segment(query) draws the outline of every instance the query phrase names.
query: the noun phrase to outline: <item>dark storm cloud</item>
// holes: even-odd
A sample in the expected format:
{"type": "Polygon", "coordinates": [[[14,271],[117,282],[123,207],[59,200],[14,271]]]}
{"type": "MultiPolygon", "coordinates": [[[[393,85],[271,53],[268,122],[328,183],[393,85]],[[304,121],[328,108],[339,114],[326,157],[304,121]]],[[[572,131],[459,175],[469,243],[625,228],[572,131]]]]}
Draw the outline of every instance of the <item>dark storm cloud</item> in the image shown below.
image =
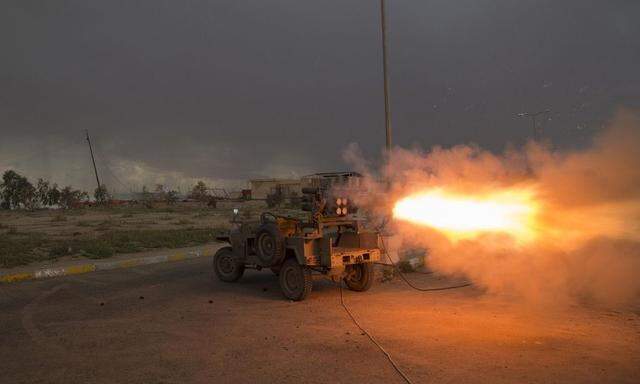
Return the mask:
{"type": "MultiPolygon", "coordinates": [[[[82,130],[91,129],[105,176],[112,183],[128,184],[135,165],[141,183],[162,174],[174,174],[167,182],[184,177],[205,177],[222,182],[258,176],[285,175],[342,168],[340,153],[349,142],[356,142],[370,155],[377,154],[384,141],[380,55],[379,9],[376,1],[71,1],[43,2],[3,1],[0,16],[0,131],[0,167],[15,166],[35,175],[50,175],[81,184],[91,185],[82,130]]],[[[432,1],[388,1],[392,104],[396,145],[444,145],[473,141],[496,150],[509,142],[522,142],[531,132],[529,120],[513,118],[518,112],[551,108],[555,113],[544,126],[548,136],[560,144],[578,145],[600,127],[618,105],[636,105],[640,95],[639,4],[633,1],[432,1]]]]}

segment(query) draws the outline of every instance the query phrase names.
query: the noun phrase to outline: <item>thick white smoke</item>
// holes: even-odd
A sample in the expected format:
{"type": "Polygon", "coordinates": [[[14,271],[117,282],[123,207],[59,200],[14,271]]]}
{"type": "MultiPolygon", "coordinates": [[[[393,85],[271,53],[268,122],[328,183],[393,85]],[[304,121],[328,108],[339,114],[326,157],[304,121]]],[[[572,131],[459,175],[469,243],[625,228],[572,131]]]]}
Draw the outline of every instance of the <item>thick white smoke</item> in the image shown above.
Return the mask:
{"type": "Polygon", "coordinates": [[[618,114],[604,131],[593,140],[592,146],[584,150],[558,151],[537,143],[530,143],[520,150],[509,148],[499,156],[475,146],[462,145],[447,149],[436,147],[427,152],[413,150],[395,149],[380,173],[385,183],[372,176],[355,148],[348,148],[345,158],[366,174],[368,187],[376,192],[360,201],[379,217],[389,214],[393,205],[398,199],[423,190],[438,187],[462,194],[475,194],[522,186],[534,188],[540,208],[535,229],[537,236],[534,242],[523,244],[505,234],[487,233],[468,239],[453,241],[443,234],[431,228],[396,220],[392,224],[395,237],[391,243],[397,247],[426,247],[429,251],[426,263],[436,271],[449,274],[464,274],[489,293],[515,296],[532,303],[553,304],[588,301],[610,306],[622,305],[637,300],[640,292],[640,147],[640,118],[632,113],[623,111],[618,114]]]}

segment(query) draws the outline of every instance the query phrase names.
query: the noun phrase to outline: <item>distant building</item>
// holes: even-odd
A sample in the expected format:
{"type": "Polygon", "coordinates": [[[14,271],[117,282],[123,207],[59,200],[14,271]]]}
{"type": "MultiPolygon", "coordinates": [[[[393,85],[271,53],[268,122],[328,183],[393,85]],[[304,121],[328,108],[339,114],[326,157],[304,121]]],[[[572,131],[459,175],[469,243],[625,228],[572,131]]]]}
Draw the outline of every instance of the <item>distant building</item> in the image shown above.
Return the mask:
{"type": "Polygon", "coordinates": [[[290,196],[293,194],[300,196],[301,192],[301,181],[298,179],[288,179],[267,178],[263,179],[250,179],[251,198],[256,199],[266,199],[269,194],[274,194],[278,189],[282,195],[286,197],[290,196]]]}
{"type": "Polygon", "coordinates": [[[346,187],[354,188],[359,187],[362,175],[356,172],[324,172],[303,176],[301,179],[302,188],[310,187],[315,188],[322,187],[326,187],[334,185],[340,185],[346,187]]]}

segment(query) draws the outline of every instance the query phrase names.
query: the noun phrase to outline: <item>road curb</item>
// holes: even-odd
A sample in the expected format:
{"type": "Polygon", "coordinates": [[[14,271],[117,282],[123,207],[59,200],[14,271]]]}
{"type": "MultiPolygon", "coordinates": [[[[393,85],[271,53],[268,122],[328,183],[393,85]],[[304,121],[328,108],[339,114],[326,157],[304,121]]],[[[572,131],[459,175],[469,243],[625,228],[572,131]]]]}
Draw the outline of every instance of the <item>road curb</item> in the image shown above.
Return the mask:
{"type": "Polygon", "coordinates": [[[210,246],[200,250],[182,251],[178,251],[166,254],[142,257],[133,257],[128,259],[111,261],[107,260],[103,261],[95,261],[67,266],[47,268],[38,268],[31,271],[22,271],[18,273],[9,273],[0,275],[0,283],[12,283],[30,280],[37,280],[63,276],[82,274],[97,271],[118,269],[153,264],[169,262],[181,261],[195,258],[212,256],[217,247],[210,246]]]}

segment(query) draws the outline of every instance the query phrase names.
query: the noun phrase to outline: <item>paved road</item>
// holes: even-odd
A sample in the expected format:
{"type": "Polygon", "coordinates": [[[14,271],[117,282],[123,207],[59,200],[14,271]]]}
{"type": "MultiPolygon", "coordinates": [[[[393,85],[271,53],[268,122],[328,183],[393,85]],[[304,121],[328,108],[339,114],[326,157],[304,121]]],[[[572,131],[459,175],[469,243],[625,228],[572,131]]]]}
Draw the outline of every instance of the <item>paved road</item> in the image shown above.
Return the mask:
{"type": "MultiPolygon", "coordinates": [[[[0,383],[245,383],[266,382],[289,383],[399,383],[403,382],[376,347],[358,331],[340,306],[338,289],[327,281],[317,283],[309,300],[297,304],[282,299],[275,278],[270,273],[249,271],[239,284],[225,284],[212,280],[207,258],[0,286],[0,383]]],[[[575,307],[563,311],[527,310],[505,301],[490,299],[473,288],[428,294],[410,290],[400,282],[379,284],[367,293],[344,292],[346,302],[364,326],[383,344],[414,382],[566,383],[640,382],[640,316],[632,311],[608,311],[575,307]]],[[[411,274],[417,284],[439,284],[435,276],[411,274]]]]}

